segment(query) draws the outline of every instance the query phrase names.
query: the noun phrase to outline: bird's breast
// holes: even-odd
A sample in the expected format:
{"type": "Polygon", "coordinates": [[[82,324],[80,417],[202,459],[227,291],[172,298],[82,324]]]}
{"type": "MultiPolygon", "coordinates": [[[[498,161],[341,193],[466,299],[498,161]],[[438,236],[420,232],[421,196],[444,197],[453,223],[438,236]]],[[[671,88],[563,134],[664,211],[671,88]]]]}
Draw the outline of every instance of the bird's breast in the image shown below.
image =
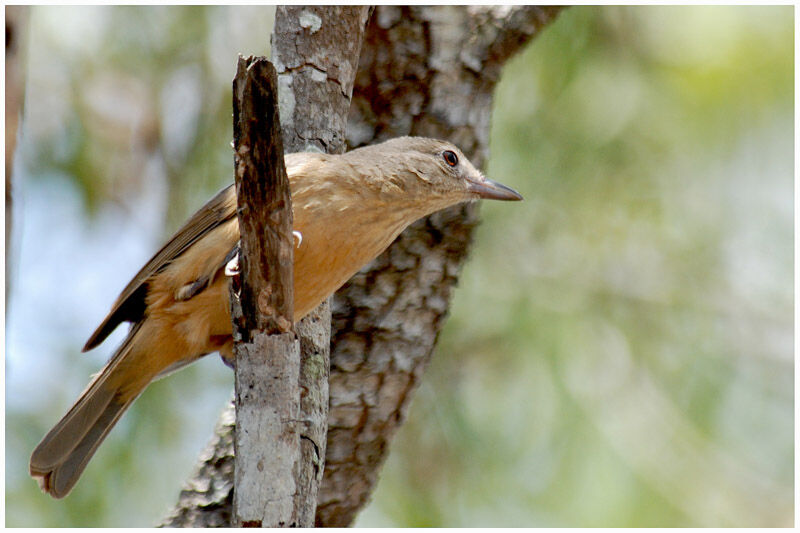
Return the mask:
{"type": "Polygon", "coordinates": [[[333,217],[328,220],[304,220],[302,216],[295,219],[294,229],[302,234],[302,241],[295,249],[294,272],[295,312],[295,320],[299,320],[339,288],[363,267],[386,249],[407,224],[390,216],[383,215],[367,219],[358,216],[344,217],[333,217]]]}

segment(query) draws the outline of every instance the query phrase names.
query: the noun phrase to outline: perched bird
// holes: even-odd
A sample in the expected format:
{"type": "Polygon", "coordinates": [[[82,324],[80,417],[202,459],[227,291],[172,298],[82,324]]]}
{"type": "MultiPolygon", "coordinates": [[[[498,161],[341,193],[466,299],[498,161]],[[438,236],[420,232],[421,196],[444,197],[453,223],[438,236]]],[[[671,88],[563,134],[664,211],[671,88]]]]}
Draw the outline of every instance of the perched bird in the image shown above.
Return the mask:
{"type": "MultiPolygon", "coordinates": [[[[30,474],[39,479],[42,489],[57,499],[66,496],[74,486],[94,452],[125,410],[152,381],[215,350],[231,362],[233,342],[229,305],[229,281],[225,268],[238,252],[239,231],[234,186],[223,189],[190,218],[126,286],[82,350],[87,351],[99,345],[121,322],[132,322],[127,338],[66,414],[31,453],[30,474]]],[[[485,178],[454,145],[444,141],[415,137],[402,137],[337,155],[298,153],[285,155],[293,206],[294,229],[301,237],[294,253],[294,322],[300,320],[391,244],[401,231],[419,218],[458,203],[476,199],[521,200],[519,193],[485,178]]]]}

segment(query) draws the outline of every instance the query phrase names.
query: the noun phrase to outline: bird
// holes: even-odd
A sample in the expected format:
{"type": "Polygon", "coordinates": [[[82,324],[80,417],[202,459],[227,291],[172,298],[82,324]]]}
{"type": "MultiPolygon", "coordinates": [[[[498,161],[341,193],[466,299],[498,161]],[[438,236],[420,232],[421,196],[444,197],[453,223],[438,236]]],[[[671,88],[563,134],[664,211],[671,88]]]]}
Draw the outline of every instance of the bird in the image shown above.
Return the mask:
{"type": "MultiPolygon", "coordinates": [[[[72,490],[94,453],[121,416],[151,382],[216,351],[229,365],[234,361],[230,303],[231,263],[237,260],[239,237],[236,191],[232,184],[219,192],[188,219],[123,289],[108,313],[83,347],[83,352],[97,347],[124,321],[131,324],[126,338],[59,422],[44,437],[31,454],[29,470],[44,492],[61,499],[72,490]]],[[[294,323],[303,318],[363,267],[385,250],[407,226],[426,215],[462,202],[484,199],[516,201],[523,197],[512,189],[485,177],[452,142],[422,137],[399,137],[377,144],[361,147],[339,155],[303,152],[284,155],[291,193],[295,238],[294,263],[294,323]]]]}

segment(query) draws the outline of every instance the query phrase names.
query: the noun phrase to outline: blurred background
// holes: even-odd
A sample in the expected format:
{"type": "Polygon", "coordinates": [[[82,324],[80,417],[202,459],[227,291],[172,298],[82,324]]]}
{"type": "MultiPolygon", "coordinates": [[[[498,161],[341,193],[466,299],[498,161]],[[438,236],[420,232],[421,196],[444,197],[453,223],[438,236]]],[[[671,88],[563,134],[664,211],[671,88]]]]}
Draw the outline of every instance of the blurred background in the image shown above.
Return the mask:
{"type": "MultiPolygon", "coordinates": [[[[521,191],[527,202],[513,205],[488,204],[431,365],[392,448],[373,499],[355,523],[360,526],[792,526],[794,518],[793,207],[794,135],[794,7],[632,7],[571,7],[507,65],[496,93],[488,175],[521,191]]],[[[30,12],[25,107],[14,172],[12,245],[7,256],[5,506],[7,526],[150,526],[169,510],[232,391],[232,374],[214,355],[150,387],[113,431],[68,499],[57,502],[42,494],[27,474],[29,452],[72,402],[123,336],[122,330],[89,354],[80,354],[81,346],[126,282],[189,214],[232,178],[230,86],[238,53],[267,55],[273,7],[36,7],[30,12]]]]}

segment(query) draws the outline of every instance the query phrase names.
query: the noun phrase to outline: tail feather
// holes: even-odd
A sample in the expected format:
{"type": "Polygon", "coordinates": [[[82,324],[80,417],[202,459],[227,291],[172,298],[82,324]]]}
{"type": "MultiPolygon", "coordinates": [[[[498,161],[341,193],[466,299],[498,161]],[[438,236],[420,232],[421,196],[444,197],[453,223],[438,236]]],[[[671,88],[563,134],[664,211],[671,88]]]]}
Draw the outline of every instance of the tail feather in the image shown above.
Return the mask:
{"type": "Polygon", "coordinates": [[[124,403],[113,401],[107,405],[101,414],[93,423],[79,443],[56,463],[45,467],[36,462],[36,451],[31,459],[30,470],[31,475],[40,479],[40,484],[43,490],[55,498],[62,498],[68,494],[77,482],[80,476],[97,449],[122,414],[133,401],[130,400],[124,403]]]}
{"type": "Polygon", "coordinates": [[[66,496],[73,487],[96,450],[119,418],[146,386],[149,380],[141,381],[136,390],[130,391],[131,380],[120,379],[120,375],[131,368],[131,364],[119,365],[131,357],[139,329],[138,324],[133,327],[125,341],[112,358],[93,380],[68,412],[43,439],[33,452],[30,461],[30,472],[33,477],[39,478],[42,489],[58,499],[66,496]]]}

